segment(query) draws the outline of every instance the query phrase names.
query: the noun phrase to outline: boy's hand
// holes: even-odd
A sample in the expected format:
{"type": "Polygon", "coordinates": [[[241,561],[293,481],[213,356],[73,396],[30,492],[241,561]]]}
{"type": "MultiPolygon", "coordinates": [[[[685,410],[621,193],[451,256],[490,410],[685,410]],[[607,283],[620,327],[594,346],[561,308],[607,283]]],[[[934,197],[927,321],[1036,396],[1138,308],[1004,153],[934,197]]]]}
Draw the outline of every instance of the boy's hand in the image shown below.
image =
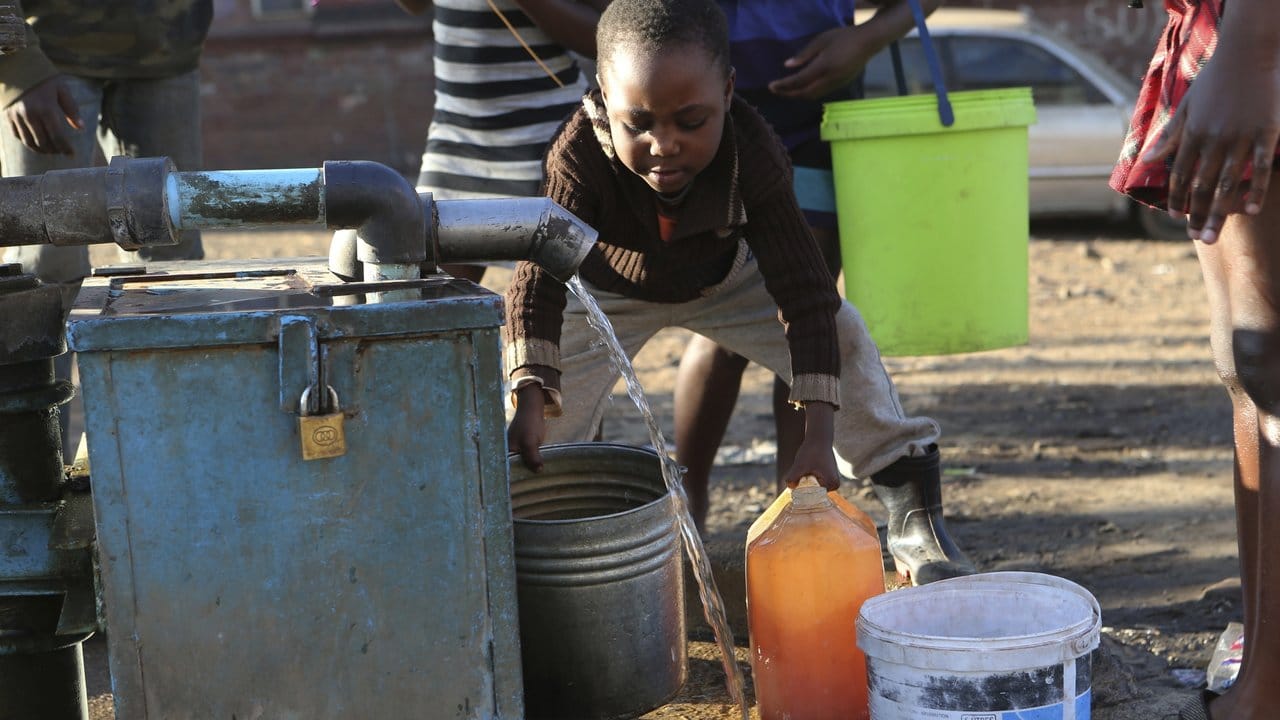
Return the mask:
{"type": "Polygon", "coordinates": [[[536,472],[540,472],[543,466],[540,447],[545,438],[545,400],[542,387],[536,383],[530,383],[517,390],[516,411],[507,432],[508,450],[512,453],[519,453],[525,465],[536,472]]]}
{"type": "Polygon", "coordinates": [[[12,134],[32,151],[43,154],[74,155],[74,149],[67,128],[78,130],[83,127],[75,100],[60,76],[54,76],[29,89],[4,111],[12,134]]]}
{"type": "Polygon", "coordinates": [[[797,452],[791,467],[783,477],[788,487],[795,488],[801,478],[807,475],[814,475],[827,490],[836,490],[841,484],[834,453],[832,449],[834,406],[821,402],[807,402],[805,406],[805,437],[797,452]]]}

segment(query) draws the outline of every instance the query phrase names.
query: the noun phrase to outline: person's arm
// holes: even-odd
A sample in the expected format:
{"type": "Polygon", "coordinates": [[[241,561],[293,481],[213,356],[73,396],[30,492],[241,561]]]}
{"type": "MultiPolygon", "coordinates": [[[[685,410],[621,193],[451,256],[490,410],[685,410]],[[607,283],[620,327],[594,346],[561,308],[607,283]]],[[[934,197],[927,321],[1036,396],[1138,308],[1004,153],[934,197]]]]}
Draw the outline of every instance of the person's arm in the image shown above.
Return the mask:
{"type": "Polygon", "coordinates": [[[518,388],[515,393],[515,412],[507,432],[508,452],[519,454],[525,465],[535,472],[540,472],[543,466],[540,450],[546,435],[545,428],[546,400],[543,388],[539,384],[531,383],[518,388]]]}
{"type": "Polygon", "coordinates": [[[83,127],[74,98],[60,76],[56,75],[41,82],[23,94],[4,110],[10,132],[32,151],[43,154],[74,155],[74,149],[68,134],[68,128],[79,130],[83,127]]]}
{"type": "Polygon", "coordinates": [[[521,261],[507,289],[504,301],[507,316],[503,329],[505,362],[516,412],[508,429],[508,450],[519,454],[527,466],[536,471],[543,465],[539,449],[545,437],[545,416],[557,416],[560,411],[559,343],[566,288],[531,262],[521,261]]]}
{"type": "MultiPolygon", "coordinates": [[[[810,99],[818,99],[843,86],[849,85],[862,71],[873,56],[914,28],[914,18],[907,0],[891,0],[880,7],[871,19],[864,23],[831,29],[819,35],[797,55],[787,60],[785,66],[796,71],[769,84],[769,89],[777,95],[810,99]]],[[[921,0],[922,9],[927,16],[942,5],[942,0],[921,0]]]]}
{"type": "MultiPolygon", "coordinates": [[[[0,57],[0,100],[10,132],[32,151],[40,153],[71,155],[73,151],[67,128],[79,129],[83,126],[75,102],[53,63],[45,55],[31,26],[26,24],[26,47],[14,52],[0,57]]],[[[24,12],[20,6],[14,9],[22,17],[24,12]]]]}
{"type": "Polygon", "coordinates": [[[805,417],[805,429],[803,441],[797,450],[793,463],[783,477],[784,482],[790,487],[794,488],[803,476],[812,475],[818,478],[820,483],[828,490],[836,490],[840,485],[840,477],[833,451],[835,406],[829,403],[820,401],[807,401],[803,406],[805,417]]]}
{"type": "Polygon", "coordinates": [[[1231,0],[1223,17],[1215,53],[1200,71],[1158,142],[1143,158],[1150,161],[1172,156],[1168,206],[1175,219],[1187,216],[1190,237],[1208,243],[1216,242],[1227,214],[1242,211],[1253,215],[1260,212],[1270,182],[1280,129],[1280,4],[1272,0],[1231,0]]]}
{"type": "Polygon", "coordinates": [[[790,400],[805,409],[805,435],[792,466],[782,477],[793,485],[804,473],[817,475],[824,486],[834,490],[840,483],[831,446],[832,418],[841,401],[839,390],[841,360],[835,315],[842,304],[830,272],[795,198],[785,149],[761,117],[739,100],[734,102],[733,126],[737,135],[740,166],[738,176],[749,222],[743,233],[757,260],[757,266],[768,292],[777,304],[790,350],[792,373],[790,400]]]}
{"type": "MultiPolygon", "coordinates": [[[[538,471],[542,464],[539,448],[545,437],[545,418],[560,415],[560,342],[567,287],[531,261],[520,261],[506,291],[504,302],[506,319],[503,328],[505,362],[516,411],[508,431],[508,449],[520,454],[527,467],[538,471]]],[[[543,193],[584,222],[594,225],[598,217],[595,191],[598,184],[585,181],[576,161],[593,153],[590,122],[581,109],[558,132],[549,144],[544,165],[545,175],[543,193]]]]}
{"type": "Polygon", "coordinates": [[[608,4],[607,0],[515,0],[515,2],[534,23],[553,40],[564,47],[594,59],[596,55],[595,36],[596,27],[602,10],[608,4]]]}

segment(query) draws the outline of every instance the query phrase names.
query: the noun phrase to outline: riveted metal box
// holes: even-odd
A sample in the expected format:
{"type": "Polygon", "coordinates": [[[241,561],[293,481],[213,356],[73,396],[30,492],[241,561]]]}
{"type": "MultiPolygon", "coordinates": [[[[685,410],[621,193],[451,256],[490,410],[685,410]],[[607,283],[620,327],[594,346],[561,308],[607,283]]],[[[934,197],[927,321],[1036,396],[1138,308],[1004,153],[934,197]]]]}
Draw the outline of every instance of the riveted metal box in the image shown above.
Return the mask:
{"type": "Polygon", "coordinates": [[[208,718],[518,718],[523,716],[509,493],[506,472],[499,343],[501,299],[473,284],[445,278],[345,286],[317,259],[154,265],[150,274],[90,278],[69,323],[69,343],[78,356],[84,399],[110,665],[118,720],[208,718]],[[304,461],[300,448],[300,396],[317,378],[339,397],[347,450],[341,456],[304,461]]]}

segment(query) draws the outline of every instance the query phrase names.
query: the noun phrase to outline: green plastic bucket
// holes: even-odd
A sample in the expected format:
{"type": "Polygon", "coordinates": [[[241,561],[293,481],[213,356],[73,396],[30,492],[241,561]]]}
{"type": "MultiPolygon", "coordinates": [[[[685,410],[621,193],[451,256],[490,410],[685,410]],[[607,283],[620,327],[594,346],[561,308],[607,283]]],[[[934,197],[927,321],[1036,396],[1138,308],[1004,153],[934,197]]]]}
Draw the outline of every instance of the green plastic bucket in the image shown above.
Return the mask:
{"type": "Polygon", "coordinates": [[[860,311],[883,355],[929,355],[979,351],[1024,344],[1028,338],[1028,174],[1027,127],[1036,119],[1030,88],[950,92],[956,122],[948,128],[940,124],[935,95],[918,95],[827,103],[820,133],[831,145],[846,296],[860,311]]]}

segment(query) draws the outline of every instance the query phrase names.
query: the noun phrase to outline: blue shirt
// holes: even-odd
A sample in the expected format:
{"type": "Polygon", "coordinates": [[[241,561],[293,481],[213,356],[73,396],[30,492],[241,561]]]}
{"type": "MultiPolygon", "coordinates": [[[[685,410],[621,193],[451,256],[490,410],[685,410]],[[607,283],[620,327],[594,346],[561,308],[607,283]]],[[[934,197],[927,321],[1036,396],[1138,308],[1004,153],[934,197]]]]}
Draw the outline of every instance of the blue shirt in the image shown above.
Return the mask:
{"type": "Polygon", "coordinates": [[[768,91],[768,83],[796,72],[783,66],[784,61],[798,53],[817,36],[830,29],[851,25],[854,13],[854,0],[718,0],[727,18],[731,47],[731,60],[736,70],[736,91],[747,101],[758,109],[781,137],[788,149],[794,151],[806,143],[818,141],[824,102],[850,98],[849,91],[842,91],[817,101],[780,97],[768,91]]]}

